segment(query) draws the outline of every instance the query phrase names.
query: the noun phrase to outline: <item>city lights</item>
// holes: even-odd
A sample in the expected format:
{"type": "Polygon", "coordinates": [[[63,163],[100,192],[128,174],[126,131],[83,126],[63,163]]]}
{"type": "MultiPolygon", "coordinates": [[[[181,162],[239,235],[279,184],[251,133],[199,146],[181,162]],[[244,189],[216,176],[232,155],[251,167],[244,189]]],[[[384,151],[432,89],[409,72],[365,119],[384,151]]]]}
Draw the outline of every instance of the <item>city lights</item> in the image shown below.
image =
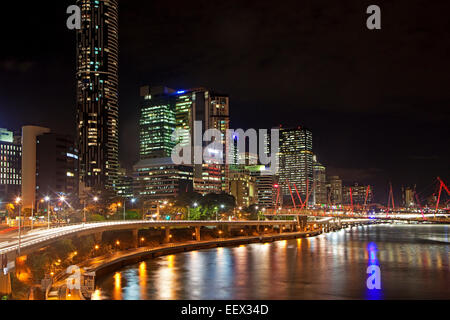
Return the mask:
{"type": "MultiPolygon", "coordinates": [[[[179,2],[104,0],[76,0],[68,7],[44,2],[34,6],[11,0],[2,18],[3,43],[0,61],[0,119],[5,128],[0,128],[0,300],[183,300],[182,307],[161,304],[164,319],[236,316],[287,318],[280,313],[288,308],[272,308],[270,300],[444,300],[450,297],[448,278],[450,207],[448,134],[450,90],[445,89],[449,82],[448,17],[450,1],[432,5],[416,0],[401,4],[322,3],[311,1],[261,1],[218,4],[213,1],[179,2]],[[225,300],[216,306],[200,301],[225,300]],[[227,303],[228,299],[251,302],[227,303]],[[67,23],[60,23],[66,13],[67,23]]],[[[322,311],[363,318],[374,311],[357,312],[353,306],[318,308],[313,304],[288,303],[295,309],[292,315],[304,318],[329,317],[322,311]]],[[[79,310],[84,318],[97,317],[84,308],[49,309],[19,307],[12,311],[16,318],[28,309],[36,315],[62,317],[79,310]]],[[[159,317],[150,303],[144,311],[119,306],[131,316],[159,317]]],[[[435,305],[422,309],[439,316],[435,305]]],[[[400,307],[403,313],[415,308],[400,307]]]]}

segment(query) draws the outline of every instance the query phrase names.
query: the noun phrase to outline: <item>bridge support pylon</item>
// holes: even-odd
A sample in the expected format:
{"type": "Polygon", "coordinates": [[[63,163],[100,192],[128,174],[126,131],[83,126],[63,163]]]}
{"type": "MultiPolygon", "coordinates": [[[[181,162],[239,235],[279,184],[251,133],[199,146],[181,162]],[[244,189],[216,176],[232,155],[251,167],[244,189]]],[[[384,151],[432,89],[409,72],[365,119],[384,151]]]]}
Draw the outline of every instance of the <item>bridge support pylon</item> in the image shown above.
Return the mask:
{"type": "Polygon", "coordinates": [[[298,220],[301,232],[302,231],[306,231],[307,221],[307,216],[298,216],[298,220]]]}
{"type": "Polygon", "coordinates": [[[201,234],[200,227],[195,227],[195,235],[196,241],[201,241],[201,234]]]}
{"type": "Polygon", "coordinates": [[[95,233],[94,236],[94,241],[97,243],[95,244],[100,244],[102,241],[103,232],[97,232],[99,233],[95,233]]]}
{"type": "Polygon", "coordinates": [[[138,248],[139,246],[138,229],[133,229],[132,232],[132,240],[133,246],[134,248],[138,248]]]}
{"type": "Polygon", "coordinates": [[[170,227],[165,227],[164,232],[164,243],[169,243],[171,239],[170,231],[170,227]]]}

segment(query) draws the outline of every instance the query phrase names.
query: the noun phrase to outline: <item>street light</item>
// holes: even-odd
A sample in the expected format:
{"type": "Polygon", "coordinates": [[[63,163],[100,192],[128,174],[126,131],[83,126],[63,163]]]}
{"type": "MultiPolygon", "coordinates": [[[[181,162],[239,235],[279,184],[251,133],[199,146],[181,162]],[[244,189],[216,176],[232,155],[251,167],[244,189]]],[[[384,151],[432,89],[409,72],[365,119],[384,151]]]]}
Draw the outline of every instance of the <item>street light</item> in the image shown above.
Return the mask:
{"type": "MultiPolygon", "coordinates": [[[[66,221],[67,219],[66,213],[64,213],[63,209],[64,203],[66,199],[64,195],[62,195],[59,197],[59,201],[61,202],[61,208],[60,208],[62,212],[63,217],[64,217],[66,221]]],[[[57,213],[58,227],[60,224],[59,219],[59,215],[57,213]]]]}
{"type": "Polygon", "coordinates": [[[17,197],[16,200],[16,204],[18,205],[19,213],[19,222],[18,237],[19,241],[18,246],[18,252],[20,256],[21,239],[21,204],[20,206],[22,199],[19,197],[17,197]]]}
{"type": "Polygon", "coordinates": [[[43,199],[47,202],[47,207],[48,223],[48,230],[50,227],[50,217],[49,204],[50,198],[51,197],[47,196],[43,199]]]}

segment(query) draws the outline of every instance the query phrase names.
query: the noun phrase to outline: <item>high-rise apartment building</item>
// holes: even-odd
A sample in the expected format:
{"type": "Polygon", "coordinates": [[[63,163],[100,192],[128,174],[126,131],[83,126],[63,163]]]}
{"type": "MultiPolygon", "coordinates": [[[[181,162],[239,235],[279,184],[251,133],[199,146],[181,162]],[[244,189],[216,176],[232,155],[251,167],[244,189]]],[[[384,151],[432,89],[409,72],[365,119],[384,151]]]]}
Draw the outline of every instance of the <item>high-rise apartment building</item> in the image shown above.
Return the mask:
{"type": "Polygon", "coordinates": [[[280,128],[279,171],[280,184],[282,188],[282,193],[284,197],[291,198],[288,182],[292,187],[294,183],[304,202],[308,192],[309,198],[308,203],[313,204],[313,198],[312,191],[313,183],[313,161],[312,138],[312,132],[305,128],[300,127],[296,128],[280,128]]]}
{"type": "Polygon", "coordinates": [[[119,47],[118,42],[118,0],[79,0],[75,3],[81,8],[82,20],[81,29],[76,32],[77,54],[76,66],[77,70],[77,144],[79,151],[80,192],[85,192],[85,188],[114,195],[118,177],[119,131],[118,80],[119,47]]]}
{"type": "Polygon", "coordinates": [[[1,204],[14,200],[14,198],[20,195],[21,187],[21,170],[22,148],[20,138],[20,136],[15,136],[13,132],[6,129],[0,128],[0,200],[1,204]]]}

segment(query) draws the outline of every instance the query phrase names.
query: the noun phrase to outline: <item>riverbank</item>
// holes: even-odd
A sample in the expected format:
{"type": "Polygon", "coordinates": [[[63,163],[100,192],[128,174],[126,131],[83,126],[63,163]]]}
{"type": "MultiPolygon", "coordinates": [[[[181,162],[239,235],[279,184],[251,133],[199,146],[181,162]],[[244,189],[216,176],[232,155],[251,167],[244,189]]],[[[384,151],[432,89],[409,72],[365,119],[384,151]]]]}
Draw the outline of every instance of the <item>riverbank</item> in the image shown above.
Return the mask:
{"type": "MultiPolygon", "coordinates": [[[[276,241],[310,237],[316,236],[322,233],[321,229],[316,231],[298,232],[289,232],[277,234],[269,234],[254,236],[249,236],[209,240],[199,241],[189,241],[181,243],[173,243],[163,244],[156,247],[143,247],[119,251],[111,255],[106,255],[93,258],[86,261],[78,265],[82,274],[88,272],[97,278],[128,265],[133,264],[151,258],[183,252],[221,247],[234,246],[256,243],[264,243],[276,241]]],[[[65,292],[65,278],[63,278],[52,286],[52,291],[57,291],[59,298],[63,300],[70,299],[83,299],[82,295],[78,292],[74,292],[68,297],[65,292]]]]}

